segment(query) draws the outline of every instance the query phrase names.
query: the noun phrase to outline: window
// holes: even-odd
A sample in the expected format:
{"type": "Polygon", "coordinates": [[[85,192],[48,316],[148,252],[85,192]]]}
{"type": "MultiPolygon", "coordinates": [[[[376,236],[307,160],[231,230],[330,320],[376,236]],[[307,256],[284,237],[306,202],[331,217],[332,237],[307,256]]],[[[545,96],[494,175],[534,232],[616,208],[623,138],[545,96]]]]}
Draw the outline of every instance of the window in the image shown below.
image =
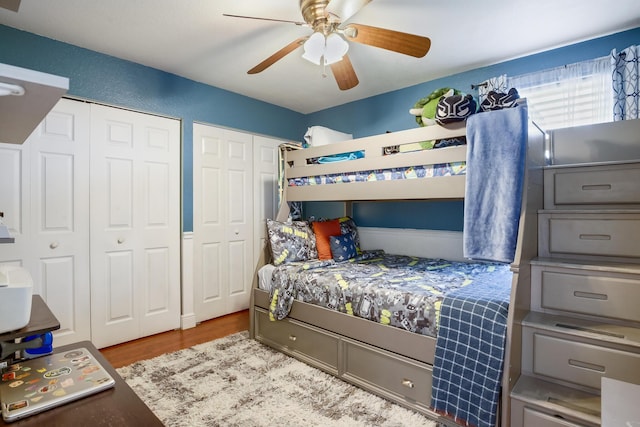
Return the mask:
{"type": "Polygon", "coordinates": [[[613,121],[613,95],[610,60],[608,56],[591,60],[509,78],[509,87],[515,87],[522,98],[527,98],[530,117],[543,129],[547,131],[554,129],[613,121]]]}

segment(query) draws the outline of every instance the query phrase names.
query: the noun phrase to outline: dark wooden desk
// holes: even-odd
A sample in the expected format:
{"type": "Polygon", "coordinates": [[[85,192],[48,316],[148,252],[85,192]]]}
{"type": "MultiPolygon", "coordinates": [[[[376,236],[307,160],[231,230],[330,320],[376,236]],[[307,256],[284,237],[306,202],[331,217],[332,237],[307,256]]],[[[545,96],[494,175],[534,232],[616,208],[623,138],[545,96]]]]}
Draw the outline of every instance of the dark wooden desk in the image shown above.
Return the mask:
{"type": "Polygon", "coordinates": [[[75,426],[89,426],[93,427],[104,426],[133,426],[137,427],[150,426],[164,426],[161,422],[124,381],[91,342],[85,341],[57,348],[54,351],[66,351],[81,347],[87,348],[117,382],[113,388],[98,393],[66,404],[12,423],[6,423],[0,418],[0,426],[24,427],[29,426],[58,426],[62,427],[75,426]]]}

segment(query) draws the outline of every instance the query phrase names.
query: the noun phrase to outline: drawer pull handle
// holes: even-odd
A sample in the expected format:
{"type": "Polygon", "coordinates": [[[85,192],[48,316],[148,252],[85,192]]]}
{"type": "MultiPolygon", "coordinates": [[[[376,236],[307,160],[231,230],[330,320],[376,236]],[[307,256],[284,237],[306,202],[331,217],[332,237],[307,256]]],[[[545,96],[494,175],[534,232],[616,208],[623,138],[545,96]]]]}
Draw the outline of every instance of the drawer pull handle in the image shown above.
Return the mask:
{"type": "Polygon", "coordinates": [[[294,341],[294,343],[297,339],[298,338],[294,335],[289,335],[289,339],[290,341],[294,341]]]}
{"type": "Polygon", "coordinates": [[[594,371],[599,372],[605,372],[605,366],[594,364],[573,359],[569,359],[568,364],[569,362],[569,365],[594,371]]]}
{"type": "Polygon", "coordinates": [[[407,379],[403,379],[402,381],[402,385],[408,388],[414,388],[414,384],[411,380],[407,379]]]}
{"type": "Polygon", "coordinates": [[[580,234],[579,238],[582,240],[608,240],[606,241],[611,240],[611,236],[610,235],[592,234],[580,234]]]}
{"type": "Polygon", "coordinates": [[[58,242],[54,242],[50,243],[49,247],[51,248],[49,249],[55,249],[59,246],[58,242]]]}
{"type": "Polygon", "coordinates": [[[574,296],[576,297],[589,299],[600,300],[608,300],[608,296],[605,294],[594,293],[588,292],[578,291],[574,291],[574,296]]]}
{"type": "Polygon", "coordinates": [[[593,184],[591,185],[584,185],[582,186],[582,190],[611,190],[612,186],[609,184],[593,184]]]}

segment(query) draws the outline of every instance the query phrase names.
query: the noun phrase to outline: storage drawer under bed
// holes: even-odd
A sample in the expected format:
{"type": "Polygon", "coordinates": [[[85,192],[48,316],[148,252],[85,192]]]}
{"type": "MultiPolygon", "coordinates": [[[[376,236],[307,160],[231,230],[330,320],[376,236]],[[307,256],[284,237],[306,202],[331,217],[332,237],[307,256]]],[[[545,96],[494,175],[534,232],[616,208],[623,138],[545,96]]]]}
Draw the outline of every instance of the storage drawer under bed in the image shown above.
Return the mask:
{"type": "Polygon", "coordinates": [[[355,383],[364,388],[374,389],[381,394],[390,394],[394,397],[414,401],[426,407],[430,406],[432,378],[432,366],[399,356],[377,348],[359,343],[355,341],[344,339],[343,358],[344,379],[355,383]]]}
{"type": "Polygon", "coordinates": [[[334,375],[338,375],[338,362],[340,338],[336,335],[290,319],[285,319],[274,322],[270,320],[267,311],[255,307],[255,329],[256,339],[261,342],[330,372],[334,375]]]}

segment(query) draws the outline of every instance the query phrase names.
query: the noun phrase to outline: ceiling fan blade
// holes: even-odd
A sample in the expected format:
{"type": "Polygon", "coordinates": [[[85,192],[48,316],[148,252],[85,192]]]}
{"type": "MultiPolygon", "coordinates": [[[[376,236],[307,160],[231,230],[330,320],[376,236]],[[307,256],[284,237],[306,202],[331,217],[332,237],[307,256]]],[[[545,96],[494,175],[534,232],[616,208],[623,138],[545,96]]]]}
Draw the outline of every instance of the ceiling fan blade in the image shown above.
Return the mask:
{"type": "Polygon", "coordinates": [[[349,18],[355,14],[367,4],[372,0],[330,0],[329,4],[325,8],[325,12],[331,16],[338,18],[340,22],[346,22],[349,18]]]}
{"type": "Polygon", "coordinates": [[[426,55],[430,48],[431,42],[429,38],[421,36],[375,27],[359,24],[349,24],[343,29],[343,33],[348,40],[388,50],[415,57],[420,58],[426,55]]]}
{"type": "Polygon", "coordinates": [[[223,16],[230,17],[239,18],[250,19],[268,21],[279,22],[288,23],[292,23],[298,26],[309,26],[308,24],[304,22],[287,20],[268,18],[239,15],[229,14],[223,13],[223,16]]]}
{"type": "Polygon", "coordinates": [[[0,8],[4,8],[15,12],[18,12],[21,0],[0,0],[0,8]]]}
{"type": "Polygon", "coordinates": [[[248,71],[247,74],[255,74],[261,72],[299,47],[309,38],[307,37],[303,37],[297,39],[278,51],[248,71]]]}
{"type": "Polygon", "coordinates": [[[340,90],[347,90],[352,88],[358,85],[359,81],[349,58],[346,54],[341,61],[334,63],[330,65],[332,72],[340,90]]]}

